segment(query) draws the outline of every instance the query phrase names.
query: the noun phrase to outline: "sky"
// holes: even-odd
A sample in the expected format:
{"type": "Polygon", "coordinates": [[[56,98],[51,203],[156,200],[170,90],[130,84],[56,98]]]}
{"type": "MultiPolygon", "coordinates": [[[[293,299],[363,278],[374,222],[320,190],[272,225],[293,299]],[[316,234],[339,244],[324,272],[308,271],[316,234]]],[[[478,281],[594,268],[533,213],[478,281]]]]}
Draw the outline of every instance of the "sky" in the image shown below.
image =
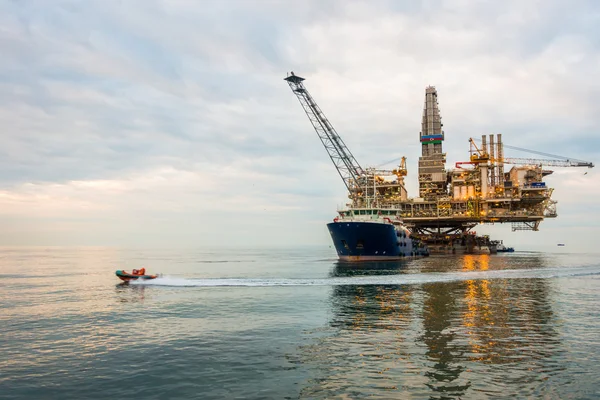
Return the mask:
{"type": "MultiPolygon", "coordinates": [[[[418,141],[425,86],[436,86],[446,137],[447,167],[468,159],[468,138],[502,132],[504,144],[595,162],[600,158],[600,4],[593,0],[423,1],[315,1],[55,0],[0,1],[0,169],[0,246],[261,246],[331,245],[326,225],[346,201],[346,189],[297,100],[283,79],[290,70],[307,79],[304,83],[363,168],[406,156],[408,165],[407,188],[410,196],[417,196],[418,141]]],[[[507,224],[476,228],[522,250],[561,243],[577,251],[596,250],[600,229],[600,173],[595,169],[559,168],[546,180],[555,190],[559,218],[543,221],[539,232],[512,232],[507,224]]],[[[539,157],[506,149],[506,157],[539,157]]]]}

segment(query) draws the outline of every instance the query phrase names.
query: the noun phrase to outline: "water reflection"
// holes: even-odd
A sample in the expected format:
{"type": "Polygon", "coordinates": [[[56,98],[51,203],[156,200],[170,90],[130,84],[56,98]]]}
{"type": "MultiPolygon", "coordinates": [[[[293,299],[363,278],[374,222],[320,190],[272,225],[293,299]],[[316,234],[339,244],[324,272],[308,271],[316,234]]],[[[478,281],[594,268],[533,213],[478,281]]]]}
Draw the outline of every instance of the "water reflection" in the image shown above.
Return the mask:
{"type": "MultiPolygon", "coordinates": [[[[327,335],[321,335],[316,345],[305,347],[306,363],[317,363],[321,373],[320,378],[310,381],[302,393],[307,398],[316,395],[334,396],[354,390],[359,397],[390,391],[389,397],[397,397],[405,390],[437,399],[467,396],[507,396],[506,389],[520,388],[513,396],[534,396],[551,375],[557,374],[564,369],[558,357],[562,352],[560,340],[554,328],[557,324],[552,307],[553,292],[549,279],[497,279],[427,283],[416,285],[374,285],[338,286],[331,289],[331,316],[327,335]]],[[[521,265],[508,258],[485,255],[438,259],[447,272],[543,267],[543,258],[528,257],[521,265]]],[[[343,264],[334,265],[331,276],[399,274],[431,269],[431,258],[426,265],[414,265],[382,263],[361,266],[357,271],[343,264]]]]}
{"type": "Polygon", "coordinates": [[[368,275],[389,275],[402,273],[406,272],[408,265],[408,261],[400,260],[402,261],[372,262],[344,262],[336,261],[330,273],[330,277],[342,277],[368,275]]]}
{"type": "Polygon", "coordinates": [[[426,385],[435,392],[439,392],[459,396],[463,395],[472,384],[460,376],[466,367],[458,360],[465,351],[456,340],[458,333],[453,326],[456,322],[454,317],[457,313],[460,294],[457,285],[435,283],[423,285],[423,302],[421,316],[423,331],[417,340],[426,346],[426,358],[422,361],[426,364],[425,375],[429,379],[426,385]]]}
{"type": "Polygon", "coordinates": [[[142,285],[132,285],[126,282],[122,282],[117,284],[115,288],[117,301],[121,303],[143,303],[145,299],[145,295],[146,287],[142,285]]]}

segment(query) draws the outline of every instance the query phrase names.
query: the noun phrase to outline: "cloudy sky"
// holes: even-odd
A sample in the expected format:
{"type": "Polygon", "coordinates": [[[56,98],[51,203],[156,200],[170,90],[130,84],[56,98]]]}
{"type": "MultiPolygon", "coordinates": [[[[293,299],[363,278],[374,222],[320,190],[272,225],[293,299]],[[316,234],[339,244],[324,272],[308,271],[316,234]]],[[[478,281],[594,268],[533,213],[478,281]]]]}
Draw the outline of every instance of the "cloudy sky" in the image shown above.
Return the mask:
{"type": "MultiPolygon", "coordinates": [[[[468,158],[468,138],[502,132],[505,144],[597,162],[600,157],[600,7],[596,1],[521,0],[513,1],[273,1],[95,0],[0,1],[0,168],[0,245],[212,246],[216,245],[281,246],[331,244],[325,225],[345,201],[345,188],[284,78],[289,70],[306,78],[306,85],[363,167],[407,156],[409,194],[416,197],[420,123],[425,86],[437,86],[446,136],[449,165],[468,158]]],[[[521,249],[564,241],[573,249],[596,249],[600,230],[600,172],[566,167],[548,178],[558,201],[559,218],[543,222],[540,232],[511,233],[507,225],[480,228],[521,249]]],[[[507,156],[527,158],[532,155],[506,150],[507,156]]]]}

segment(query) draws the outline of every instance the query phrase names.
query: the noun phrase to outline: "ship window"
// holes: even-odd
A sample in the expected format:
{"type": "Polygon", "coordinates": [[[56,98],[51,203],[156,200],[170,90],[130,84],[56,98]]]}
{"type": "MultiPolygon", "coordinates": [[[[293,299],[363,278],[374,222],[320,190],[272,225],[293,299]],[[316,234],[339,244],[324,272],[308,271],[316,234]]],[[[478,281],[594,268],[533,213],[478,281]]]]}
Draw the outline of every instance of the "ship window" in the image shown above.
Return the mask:
{"type": "Polygon", "coordinates": [[[364,249],[364,241],[361,239],[360,238],[357,242],[356,248],[359,249],[364,249]]]}
{"type": "Polygon", "coordinates": [[[356,210],[354,211],[353,212],[354,215],[359,215],[359,211],[356,210]]]}
{"type": "Polygon", "coordinates": [[[342,243],[345,248],[349,250],[349,247],[346,241],[345,240],[341,240],[342,243]]]}

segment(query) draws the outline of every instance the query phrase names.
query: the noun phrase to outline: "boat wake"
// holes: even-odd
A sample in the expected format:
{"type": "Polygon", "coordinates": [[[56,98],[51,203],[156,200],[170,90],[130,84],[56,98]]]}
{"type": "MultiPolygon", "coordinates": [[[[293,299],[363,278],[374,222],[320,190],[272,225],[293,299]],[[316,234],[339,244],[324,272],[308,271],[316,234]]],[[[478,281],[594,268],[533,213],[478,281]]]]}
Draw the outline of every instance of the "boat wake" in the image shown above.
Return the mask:
{"type": "Polygon", "coordinates": [[[412,273],[392,275],[320,278],[314,279],[298,278],[294,279],[288,278],[259,279],[233,278],[188,279],[176,277],[161,277],[153,280],[131,281],[130,285],[183,287],[258,287],[281,286],[330,286],[353,285],[407,285],[431,283],[476,280],[511,279],[543,279],[592,276],[600,274],[600,266],[589,267],[571,268],[512,270],[477,271],[438,273],[412,273]]]}

